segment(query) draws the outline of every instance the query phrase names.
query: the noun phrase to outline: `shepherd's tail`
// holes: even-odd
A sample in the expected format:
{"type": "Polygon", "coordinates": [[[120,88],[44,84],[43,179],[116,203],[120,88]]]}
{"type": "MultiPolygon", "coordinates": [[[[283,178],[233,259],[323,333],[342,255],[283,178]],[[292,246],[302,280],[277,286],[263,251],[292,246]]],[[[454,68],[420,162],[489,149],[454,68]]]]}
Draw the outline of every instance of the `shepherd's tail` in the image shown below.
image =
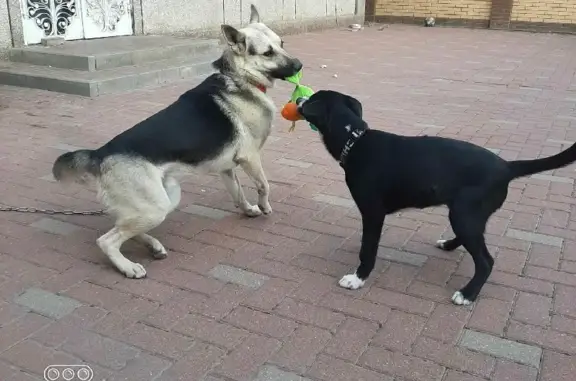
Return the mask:
{"type": "Polygon", "coordinates": [[[78,151],[68,152],[63,154],[57,158],[53,166],[52,171],[54,178],[59,181],[81,181],[85,175],[99,176],[100,172],[100,165],[101,161],[95,156],[93,150],[76,150],[78,151]]]}
{"type": "Polygon", "coordinates": [[[512,174],[512,178],[516,178],[526,176],[533,174],[566,166],[576,161],[576,144],[574,144],[567,149],[553,156],[532,160],[518,160],[509,162],[510,167],[512,174]]]}

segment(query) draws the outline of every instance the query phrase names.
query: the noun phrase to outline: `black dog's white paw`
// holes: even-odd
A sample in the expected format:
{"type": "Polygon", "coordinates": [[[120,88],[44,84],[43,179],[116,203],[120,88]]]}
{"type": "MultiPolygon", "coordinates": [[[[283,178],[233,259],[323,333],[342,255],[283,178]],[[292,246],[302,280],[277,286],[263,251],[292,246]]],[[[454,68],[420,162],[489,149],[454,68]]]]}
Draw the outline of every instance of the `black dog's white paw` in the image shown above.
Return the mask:
{"type": "Polygon", "coordinates": [[[444,250],[446,250],[445,244],[449,241],[447,240],[441,239],[436,241],[436,246],[441,249],[444,250]]]}
{"type": "Polygon", "coordinates": [[[339,284],[342,287],[347,289],[354,290],[358,289],[364,286],[365,282],[365,281],[361,279],[354,273],[355,274],[350,274],[346,275],[340,279],[339,284]]]}
{"type": "Polygon", "coordinates": [[[458,291],[454,293],[452,297],[452,302],[456,305],[461,305],[466,306],[471,304],[472,302],[464,297],[462,293],[459,291],[458,291]]]}

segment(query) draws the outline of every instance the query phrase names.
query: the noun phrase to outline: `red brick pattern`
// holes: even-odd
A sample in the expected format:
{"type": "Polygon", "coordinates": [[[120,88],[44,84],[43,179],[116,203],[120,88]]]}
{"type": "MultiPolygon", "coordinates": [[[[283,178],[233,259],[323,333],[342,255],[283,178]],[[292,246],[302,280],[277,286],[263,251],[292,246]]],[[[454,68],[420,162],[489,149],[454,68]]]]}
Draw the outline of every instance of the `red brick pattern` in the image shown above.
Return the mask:
{"type": "MultiPolygon", "coordinates": [[[[218,176],[196,175],[184,178],[182,204],[154,233],[170,250],[168,259],[155,262],[139,244],[130,241],[123,247],[127,256],[146,265],[148,279],[127,281],[112,268],[94,242],[111,225],[108,217],[0,213],[0,380],[40,380],[47,364],[85,362],[93,367],[97,380],[141,380],[250,381],[269,374],[309,381],[569,381],[576,371],[576,213],[572,184],[576,178],[573,166],[513,182],[505,205],[490,222],[486,237],[497,264],[478,301],[470,307],[452,306],[449,296],[472,275],[472,259],[461,249],[449,254],[434,248],[435,239],[452,235],[445,208],[404,211],[387,219],[375,272],[362,290],[346,291],[337,287],[338,278],[356,266],[362,228],[339,167],[323,149],[317,134],[301,123],[291,135],[286,122],[279,119],[264,152],[264,164],[271,186],[274,215],[249,220],[237,214],[218,176]],[[62,318],[43,316],[16,303],[16,297],[32,287],[78,300],[82,305],[62,318]],[[510,347],[486,348],[460,345],[463,335],[502,338],[485,342],[518,344],[519,352],[510,354],[510,347]],[[216,219],[183,212],[190,204],[232,213],[216,219]],[[521,356],[527,347],[532,357],[526,362],[521,356]]],[[[471,141],[497,152],[506,159],[527,159],[556,153],[576,140],[576,83],[573,38],[563,36],[400,26],[383,29],[368,28],[360,32],[336,31],[286,37],[286,47],[306,63],[304,82],[317,89],[330,88],[350,93],[363,101],[366,121],[374,128],[410,135],[437,135],[471,141]]],[[[53,159],[70,146],[93,148],[169,103],[194,82],[93,99],[0,86],[0,182],[2,203],[51,208],[98,209],[94,190],[57,184],[48,176],[53,159]]],[[[282,82],[270,92],[280,105],[292,89],[282,82]]],[[[239,173],[248,197],[254,200],[257,192],[243,173],[239,173]]]]}

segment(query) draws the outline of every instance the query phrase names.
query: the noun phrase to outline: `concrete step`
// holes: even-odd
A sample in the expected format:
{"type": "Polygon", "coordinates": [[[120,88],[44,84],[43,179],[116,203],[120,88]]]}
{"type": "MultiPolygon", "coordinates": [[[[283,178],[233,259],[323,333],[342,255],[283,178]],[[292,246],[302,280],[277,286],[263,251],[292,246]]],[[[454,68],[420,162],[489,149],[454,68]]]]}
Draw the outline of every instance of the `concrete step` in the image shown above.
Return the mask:
{"type": "Polygon", "coordinates": [[[128,66],[134,66],[162,60],[169,58],[182,58],[198,56],[220,49],[218,40],[212,39],[203,40],[165,36],[126,36],[91,40],[68,41],[62,45],[52,46],[30,46],[22,48],[14,48],[10,50],[10,61],[15,62],[26,63],[35,65],[86,71],[96,71],[128,66]]]}
{"type": "Polygon", "coordinates": [[[39,89],[91,97],[107,94],[116,93],[147,87],[176,82],[183,79],[206,75],[210,74],[213,70],[210,64],[219,56],[220,52],[215,50],[195,57],[173,58],[159,61],[149,62],[135,66],[123,66],[109,69],[94,71],[84,71],[53,67],[40,66],[27,63],[0,61],[0,84],[39,89]]]}

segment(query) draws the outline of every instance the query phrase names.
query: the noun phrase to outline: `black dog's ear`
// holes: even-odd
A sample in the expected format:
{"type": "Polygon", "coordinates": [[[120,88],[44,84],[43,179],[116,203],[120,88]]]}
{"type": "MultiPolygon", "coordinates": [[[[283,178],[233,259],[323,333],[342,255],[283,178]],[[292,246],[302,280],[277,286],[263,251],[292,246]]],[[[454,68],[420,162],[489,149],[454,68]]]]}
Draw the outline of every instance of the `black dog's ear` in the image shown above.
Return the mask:
{"type": "Polygon", "coordinates": [[[320,117],[325,111],[325,106],[322,100],[315,100],[312,98],[302,103],[299,107],[299,111],[304,118],[308,119],[312,117],[320,117]]]}
{"type": "Polygon", "coordinates": [[[361,103],[356,99],[352,97],[345,95],[345,104],[360,118],[362,118],[363,112],[361,103]]]}

